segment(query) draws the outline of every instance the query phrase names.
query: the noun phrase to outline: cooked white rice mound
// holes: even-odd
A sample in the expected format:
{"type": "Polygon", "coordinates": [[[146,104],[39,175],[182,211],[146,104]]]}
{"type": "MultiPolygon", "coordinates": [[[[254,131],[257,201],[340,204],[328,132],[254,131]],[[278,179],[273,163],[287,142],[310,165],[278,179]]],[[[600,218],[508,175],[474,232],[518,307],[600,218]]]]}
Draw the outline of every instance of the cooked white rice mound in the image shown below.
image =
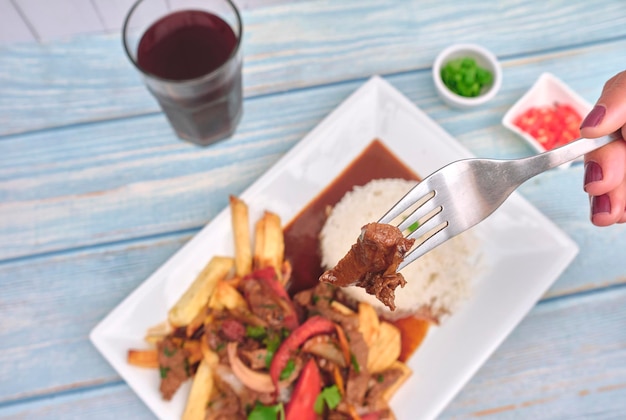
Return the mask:
{"type": "MultiPolygon", "coordinates": [[[[383,316],[393,319],[415,314],[427,316],[439,321],[444,316],[452,313],[469,294],[471,278],[476,274],[476,242],[470,232],[465,232],[441,245],[406,267],[401,271],[407,282],[404,288],[397,288],[395,292],[396,311],[391,311],[377,299],[359,287],[350,287],[343,289],[355,299],[369,303],[383,316]]],[[[322,265],[327,269],[334,267],[347,253],[360,234],[363,225],[378,220],[417,182],[398,179],[377,179],[363,186],[358,186],[348,193],[334,206],[320,234],[322,265]]]]}

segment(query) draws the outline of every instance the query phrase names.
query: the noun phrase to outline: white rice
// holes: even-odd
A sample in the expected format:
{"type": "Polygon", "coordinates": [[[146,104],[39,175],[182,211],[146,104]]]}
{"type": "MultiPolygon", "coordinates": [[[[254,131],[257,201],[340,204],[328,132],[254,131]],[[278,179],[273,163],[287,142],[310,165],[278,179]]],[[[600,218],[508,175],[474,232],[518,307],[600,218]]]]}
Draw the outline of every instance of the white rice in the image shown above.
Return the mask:
{"type": "MultiPolygon", "coordinates": [[[[359,287],[349,287],[344,290],[355,299],[369,303],[385,318],[395,319],[412,314],[420,314],[431,317],[438,321],[455,311],[463,300],[469,296],[471,278],[475,275],[477,262],[476,241],[469,231],[446,242],[407,266],[401,271],[407,282],[404,288],[397,288],[395,292],[396,311],[391,311],[377,299],[359,287]]],[[[362,227],[366,224],[377,220],[405,194],[417,182],[398,179],[378,179],[370,182],[364,186],[358,186],[344,196],[333,208],[320,234],[322,262],[325,269],[334,267],[340,259],[344,257],[359,235],[362,227]]]]}

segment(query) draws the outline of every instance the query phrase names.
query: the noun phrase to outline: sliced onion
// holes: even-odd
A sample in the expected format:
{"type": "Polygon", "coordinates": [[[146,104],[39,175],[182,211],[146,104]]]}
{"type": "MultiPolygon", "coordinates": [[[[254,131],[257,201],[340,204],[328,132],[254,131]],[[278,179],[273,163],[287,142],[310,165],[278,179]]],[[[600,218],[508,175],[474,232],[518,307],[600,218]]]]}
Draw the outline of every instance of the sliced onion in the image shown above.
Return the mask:
{"type": "Polygon", "coordinates": [[[233,372],[238,379],[246,386],[255,391],[263,393],[271,393],[275,391],[275,388],[272,382],[270,375],[268,374],[255,371],[247,367],[239,358],[237,354],[237,342],[231,342],[227,344],[227,351],[230,365],[233,372]]]}

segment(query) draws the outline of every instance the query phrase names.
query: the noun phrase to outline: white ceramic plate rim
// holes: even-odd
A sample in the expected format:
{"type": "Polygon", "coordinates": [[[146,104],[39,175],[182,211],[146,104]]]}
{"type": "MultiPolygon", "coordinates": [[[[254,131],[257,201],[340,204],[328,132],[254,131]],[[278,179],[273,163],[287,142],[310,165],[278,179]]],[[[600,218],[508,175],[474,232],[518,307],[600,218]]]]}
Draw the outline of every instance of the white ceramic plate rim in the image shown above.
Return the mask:
{"type": "MultiPolygon", "coordinates": [[[[475,277],[472,296],[441,327],[432,329],[423,344],[409,362],[414,374],[393,398],[392,407],[398,419],[433,418],[438,415],[565,269],[578,252],[577,245],[556,226],[515,192],[505,204],[484,222],[474,228],[482,243],[481,250],[488,264],[486,269],[475,277]]],[[[289,221],[354,159],[375,137],[423,177],[453,160],[470,157],[470,153],[425,114],[387,82],[375,76],[355,92],[240,196],[249,204],[252,222],[266,209],[277,212],[284,221],[289,221]]],[[[93,344],[158,418],[169,419],[180,418],[189,388],[187,383],[170,402],[162,401],[158,391],[158,372],[129,366],[126,362],[127,349],[146,347],[143,337],[147,328],[164,320],[168,310],[212,255],[233,255],[229,210],[225,209],[103,319],[90,334],[93,344]]]]}

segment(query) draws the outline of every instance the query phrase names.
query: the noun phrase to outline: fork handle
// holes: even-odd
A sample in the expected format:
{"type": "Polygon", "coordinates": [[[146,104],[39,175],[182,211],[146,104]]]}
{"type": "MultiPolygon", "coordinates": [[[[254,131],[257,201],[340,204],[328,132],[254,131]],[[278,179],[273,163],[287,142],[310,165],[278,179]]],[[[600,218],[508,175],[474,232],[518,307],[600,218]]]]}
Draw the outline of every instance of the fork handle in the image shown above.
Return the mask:
{"type": "Polygon", "coordinates": [[[607,136],[591,139],[584,138],[576,140],[558,148],[543,153],[518,160],[517,168],[521,169],[517,172],[521,179],[517,180],[520,184],[533,177],[545,171],[576,159],[581,156],[612,142],[613,141],[622,138],[620,133],[617,132],[607,136]]]}

